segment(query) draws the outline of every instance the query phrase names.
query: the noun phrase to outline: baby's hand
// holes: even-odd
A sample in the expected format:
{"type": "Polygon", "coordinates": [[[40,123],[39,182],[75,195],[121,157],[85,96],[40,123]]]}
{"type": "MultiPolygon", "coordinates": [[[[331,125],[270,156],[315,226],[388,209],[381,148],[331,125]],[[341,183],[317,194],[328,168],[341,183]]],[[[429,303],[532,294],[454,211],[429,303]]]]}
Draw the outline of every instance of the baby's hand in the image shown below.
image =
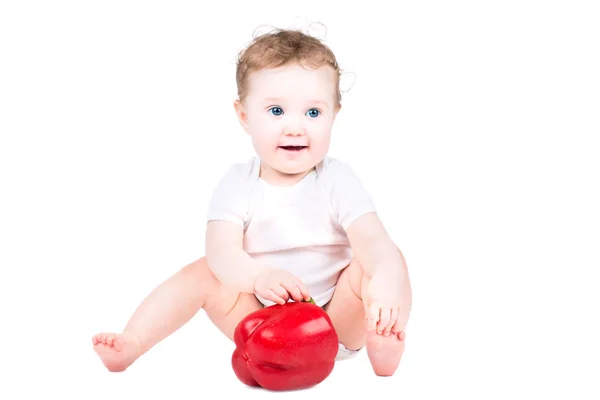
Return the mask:
{"type": "Polygon", "coordinates": [[[378,334],[383,334],[387,336],[391,334],[400,335],[402,332],[402,327],[400,327],[398,318],[402,297],[402,281],[400,272],[393,270],[375,272],[368,285],[367,291],[367,295],[364,302],[368,321],[368,330],[376,330],[378,334]]]}
{"type": "Polygon", "coordinates": [[[290,298],[297,302],[306,301],[310,300],[310,296],[308,291],[303,282],[288,271],[281,269],[268,269],[257,277],[254,286],[255,293],[267,299],[279,304],[285,304],[290,298]]]}

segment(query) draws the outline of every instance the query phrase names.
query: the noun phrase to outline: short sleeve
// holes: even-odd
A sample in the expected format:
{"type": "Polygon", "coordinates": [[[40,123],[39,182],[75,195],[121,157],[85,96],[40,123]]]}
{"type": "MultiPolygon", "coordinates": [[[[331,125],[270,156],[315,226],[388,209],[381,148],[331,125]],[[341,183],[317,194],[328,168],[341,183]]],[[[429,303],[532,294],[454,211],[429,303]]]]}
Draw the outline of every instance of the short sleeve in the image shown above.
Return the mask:
{"type": "Polygon", "coordinates": [[[250,180],[244,164],[234,164],[220,180],[212,193],[207,214],[207,221],[217,220],[228,221],[234,223],[243,228],[249,216],[250,192],[250,180]]]}
{"type": "Polygon", "coordinates": [[[377,211],[371,195],[366,189],[350,165],[335,159],[330,159],[325,168],[326,184],[329,195],[332,211],[339,224],[346,230],[347,230],[351,223],[361,216],[368,213],[377,211]]]}

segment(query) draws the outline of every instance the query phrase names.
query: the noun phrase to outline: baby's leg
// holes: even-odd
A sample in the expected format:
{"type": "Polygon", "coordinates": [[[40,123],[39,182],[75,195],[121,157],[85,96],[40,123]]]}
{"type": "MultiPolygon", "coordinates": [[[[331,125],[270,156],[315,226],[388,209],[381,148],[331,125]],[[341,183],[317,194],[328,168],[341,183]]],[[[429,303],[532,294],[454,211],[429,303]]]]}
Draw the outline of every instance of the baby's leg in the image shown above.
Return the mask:
{"type": "Polygon", "coordinates": [[[399,336],[391,334],[387,336],[373,331],[368,333],[365,309],[362,299],[362,293],[366,291],[369,279],[363,272],[361,265],[354,259],[349,266],[341,273],[332,299],[325,309],[330,316],[338,334],[340,342],[347,348],[351,350],[359,349],[366,345],[367,353],[375,374],[379,376],[392,376],[397,368],[403,355],[405,343],[404,341],[405,335],[404,331],[407,324],[412,305],[412,293],[407,271],[404,292],[403,306],[398,317],[403,331],[399,336]]]}
{"type": "Polygon", "coordinates": [[[338,279],[335,291],[331,300],[324,308],[330,317],[338,335],[339,340],[348,350],[357,350],[365,346],[367,326],[366,314],[361,297],[362,268],[355,258],[341,273],[338,279]]]}
{"type": "Polygon", "coordinates": [[[252,294],[241,294],[223,287],[210,271],[204,257],[186,266],[153,290],[134,312],[122,333],[101,333],[93,337],[94,348],[107,368],[114,372],[124,371],[138,358],[159,342],[189,321],[203,307],[213,322],[231,338],[236,325],[247,314],[260,308],[260,304],[252,294]]]}

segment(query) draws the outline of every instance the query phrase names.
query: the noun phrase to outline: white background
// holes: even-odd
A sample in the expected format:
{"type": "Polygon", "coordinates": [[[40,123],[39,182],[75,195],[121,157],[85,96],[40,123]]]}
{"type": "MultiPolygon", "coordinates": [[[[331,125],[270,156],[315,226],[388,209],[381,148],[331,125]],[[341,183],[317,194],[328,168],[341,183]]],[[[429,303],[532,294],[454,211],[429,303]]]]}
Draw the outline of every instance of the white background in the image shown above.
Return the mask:
{"type": "Polygon", "coordinates": [[[201,313],[119,375],[107,372],[92,349],[91,336],[101,331],[120,331],[135,308],[154,287],[185,265],[203,255],[205,218],[210,192],[229,165],[255,155],[234,114],[236,56],[262,25],[307,29],[308,23],[321,22],[328,30],[310,30],[334,50],[345,73],[343,109],[336,123],[330,154],[351,163],[375,198],[385,225],[407,258],[414,292],[414,306],[408,328],[407,348],[398,373],[392,378],[375,378],[365,353],[338,364],[328,379],[314,389],[286,394],[290,398],[323,398],[350,395],[414,399],[437,398],[487,399],[504,398],[599,398],[599,348],[600,146],[600,14],[592,1],[455,1],[371,2],[252,2],[3,1],[0,6],[0,304],[1,310],[0,399],[55,395],[68,399],[198,398],[261,398],[272,394],[247,388],[237,381],[229,365],[233,346],[201,313]]]}

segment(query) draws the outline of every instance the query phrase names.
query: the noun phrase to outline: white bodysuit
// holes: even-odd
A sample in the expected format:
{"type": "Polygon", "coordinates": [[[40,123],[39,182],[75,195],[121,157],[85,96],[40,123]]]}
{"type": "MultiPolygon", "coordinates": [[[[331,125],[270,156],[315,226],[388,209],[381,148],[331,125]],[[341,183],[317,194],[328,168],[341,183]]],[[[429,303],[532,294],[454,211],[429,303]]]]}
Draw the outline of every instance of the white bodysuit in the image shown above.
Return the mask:
{"type": "MultiPolygon", "coordinates": [[[[275,186],[269,184],[259,177],[261,159],[254,157],[247,162],[234,164],[220,181],[213,193],[208,213],[208,220],[226,220],[239,225],[244,231],[243,249],[253,258],[269,266],[288,270],[304,282],[317,305],[322,306],[331,300],[340,273],[350,262],[353,256],[346,231],[351,222],[366,213],[375,212],[374,202],[349,165],[333,158],[327,157],[310,173],[294,186],[275,186]]],[[[260,302],[266,306],[274,303],[257,295],[260,302]]]]}

